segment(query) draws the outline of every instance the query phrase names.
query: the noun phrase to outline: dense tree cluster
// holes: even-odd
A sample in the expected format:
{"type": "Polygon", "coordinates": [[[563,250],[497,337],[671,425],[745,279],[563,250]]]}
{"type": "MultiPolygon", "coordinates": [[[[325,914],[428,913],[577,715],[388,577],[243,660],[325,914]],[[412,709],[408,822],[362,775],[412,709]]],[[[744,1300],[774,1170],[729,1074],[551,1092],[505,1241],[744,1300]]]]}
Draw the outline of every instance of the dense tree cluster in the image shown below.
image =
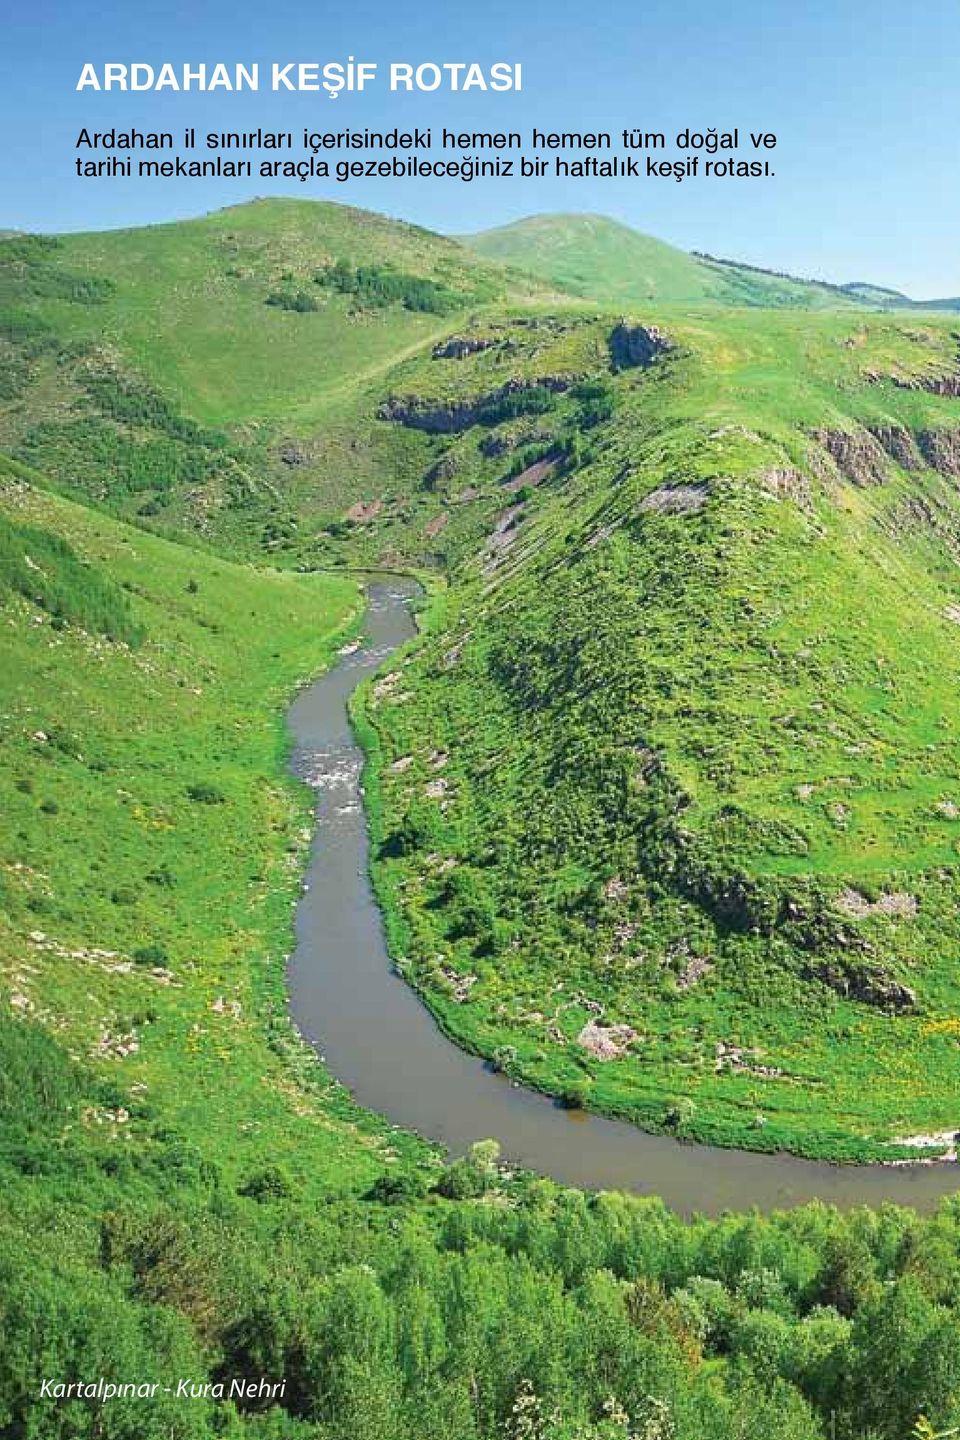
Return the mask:
{"type": "Polygon", "coordinates": [[[443,314],[450,312],[464,303],[464,297],[447,287],[427,277],[412,275],[385,265],[365,264],[353,265],[343,258],[320,272],[315,277],[317,284],[356,298],[358,304],[370,307],[381,307],[397,304],[410,311],[443,314]]]}
{"type": "Polygon", "coordinates": [[[44,1440],[184,1440],[217,1435],[282,1440],[790,1440],[909,1440],[918,1425],[947,1428],[960,1422],[960,1205],[951,1201],[929,1221],[895,1208],[842,1215],[821,1204],[782,1214],[684,1222],[655,1201],[561,1190],[550,1182],[503,1172],[491,1141],[437,1174],[410,1169],[383,1176],[366,1196],[332,1194],[320,1209],[304,1207],[288,1175],[269,1164],[235,1192],[177,1136],[157,1129],[150,1145],[100,1150],[70,1121],[83,1103],[110,1104],[110,1095],[28,1021],[0,1023],[2,1159],[6,1202],[0,1244],[0,1430],[44,1440]],[[57,1400],[42,1395],[43,1379],[82,1380],[102,1376],[193,1383],[199,1399],[57,1400]],[[235,1376],[286,1379],[281,1403],[217,1397],[235,1376]],[[39,1229],[56,1211],[61,1217],[51,1240],[39,1241],[39,1229]]]}

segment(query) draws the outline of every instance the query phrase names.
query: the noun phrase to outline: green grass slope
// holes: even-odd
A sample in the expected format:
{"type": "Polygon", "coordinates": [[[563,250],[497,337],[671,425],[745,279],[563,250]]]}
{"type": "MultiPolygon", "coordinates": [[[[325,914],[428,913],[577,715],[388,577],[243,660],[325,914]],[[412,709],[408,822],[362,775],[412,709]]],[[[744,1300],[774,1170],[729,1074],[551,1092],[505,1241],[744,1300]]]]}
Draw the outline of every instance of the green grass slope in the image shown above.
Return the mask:
{"type": "Polygon", "coordinates": [[[328,663],[338,638],[359,620],[358,587],[346,578],[297,577],[253,570],[128,529],[49,494],[0,461],[3,766],[0,974],[16,1015],[45,1024],[76,1054],[118,1080],[130,1125],[94,1116],[114,1147],[132,1135],[161,1156],[160,1128],[171,1127],[223,1160],[238,1177],[255,1167],[261,1131],[286,1126],[291,1151],[318,1182],[364,1165],[363,1149],[330,1144],[310,1106],[297,1126],[280,1059],[286,1045],[282,961],[307,816],[302,797],[283,776],[283,702],[296,682],[328,663]],[[248,1130],[236,1133],[237,1107],[248,1115],[248,1130]]]}
{"type": "Polygon", "coordinates": [[[823,285],[700,254],[690,254],[605,216],[581,214],[538,215],[508,225],[463,237],[465,244],[480,255],[534,275],[575,295],[606,306],[629,308],[647,302],[692,302],[710,298],[732,304],[781,307],[836,308],[868,300],[864,295],[849,296],[841,287],[823,285]]]}
{"type": "Polygon", "coordinates": [[[284,1020],[282,962],[307,832],[307,803],[284,776],[281,707],[294,681],[316,669],[357,625],[357,587],[348,579],[263,572],[151,536],[49,493],[23,465],[0,463],[0,680],[4,757],[0,794],[6,822],[0,854],[0,1430],[40,1440],[423,1440],[613,1440],[639,1434],[685,1440],[823,1440],[828,1433],[898,1440],[921,1414],[946,1427],[960,1418],[960,1387],[949,1370],[958,1324],[950,1287],[960,1248],[954,1214],[922,1222],[906,1211],[842,1217],[825,1209],[684,1224],[655,1201],[584,1195],[499,1169],[489,1144],[444,1168],[422,1143],[356,1108],[284,1020]],[[104,1392],[103,1384],[144,1386],[139,1394],[104,1392]],[[877,1348],[890,1358],[878,1388],[877,1348]]]}
{"type": "Polygon", "coordinates": [[[386,373],[405,357],[427,348],[457,324],[457,317],[494,304],[526,306],[551,292],[534,279],[510,276],[451,241],[410,225],[332,203],[258,201],[192,221],[133,230],[58,237],[14,236],[0,243],[0,447],[43,472],[67,493],[161,528],[198,532],[236,550],[290,550],[304,527],[309,535],[342,521],[355,500],[381,494],[384,475],[403,493],[406,444],[374,420],[386,373]]]}
{"type": "MultiPolygon", "coordinates": [[[[376,369],[438,330],[438,314],[505,297],[503,274],[449,240],[408,224],[336,204],[293,200],[262,200],[213,213],[197,220],[137,229],[66,235],[50,243],[48,253],[26,254],[27,240],[9,239],[0,252],[0,298],[12,307],[25,300],[65,338],[115,344],[122,356],[197,420],[214,425],[273,415],[308,399],[321,389],[376,369]],[[432,283],[441,296],[442,310],[431,312],[395,304],[358,313],[353,296],[317,282],[317,277],[339,260],[351,266],[384,267],[402,276],[432,283]],[[271,296],[296,300],[317,308],[299,311],[265,303],[271,296]]],[[[530,293],[530,283],[513,282],[517,294],[530,293]]]]}
{"type": "Polygon", "coordinates": [[[361,702],[384,759],[371,781],[374,870],[401,966],[452,1035],[521,1080],[679,1136],[845,1157],[915,1153],[894,1140],[928,1129],[932,1154],[950,1142],[960,1010],[956,973],[960,404],[955,333],[944,319],[644,303],[633,325],[461,261],[446,242],[354,212],[263,204],[184,227],[51,243],[18,235],[0,255],[0,440],[17,455],[0,459],[0,808],[0,1433],[42,1440],[897,1440],[960,1424],[958,1213],[799,1211],[683,1223],[655,1201],[578,1193],[499,1168],[489,1144],[452,1163],[353,1104],[284,1020],[283,960],[308,832],[308,800],[284,775],[286,696],[361,624],[354,581],[293,568],[389,560],[445,570],[399,684],[381,676],[361,702]],[[42,1380],[156,1381],[153,1398],[44,1395],[42,1380]],[[283,1393],[230,1395],[231,1380],[263,1376],[283,1393]],[[273,375],[258,352],[266,335],[280,335],[273,375]],[[237,562],[265,551],[284,571],[237,562]]]}
{"type": "MultiPolygon", "coordinates": [[[[904,1138],[928,1134],[928,1154],[950,1147],[960,991],[956,985],[960,712],[956,700],[960,431],[956,341],[947,321],[916,325],[881,317],[706,310],[662,321],[668,345],[651,365],[612,370],[592,321],[578,328],[581,370],[595,357],[594,377],[547,396],[522,418],[483,416],[446,442],[450,527],[463,525],[454,496],[466,480],[487,527],[480,548],[465,538],[445,618],[393,701],[389,685],[370,704],[388,743],[380,885],[402,920],[408,970],[451,1033],[528,1081],[587,1105],[705,1140],[847,1158],[909,1154],[904,1138]]],[[[455,383],[466,393],[491,393],[487,349],[458,364],[455,383]]],[[[436,412],[439,380],[421,367],[419,404],[406,424],[436,412]]]]}
{"type": "Polygon", "coordinates": [[[507,225],[462,237],[466,245],[480,255],[532,274],[595,302],[617,306],[656,300],[690,301],[723,294],[724,282],[697,259],[674,247],[641,233],[624,224],[599,215],[559,214],[533,216],[507,225]]]}

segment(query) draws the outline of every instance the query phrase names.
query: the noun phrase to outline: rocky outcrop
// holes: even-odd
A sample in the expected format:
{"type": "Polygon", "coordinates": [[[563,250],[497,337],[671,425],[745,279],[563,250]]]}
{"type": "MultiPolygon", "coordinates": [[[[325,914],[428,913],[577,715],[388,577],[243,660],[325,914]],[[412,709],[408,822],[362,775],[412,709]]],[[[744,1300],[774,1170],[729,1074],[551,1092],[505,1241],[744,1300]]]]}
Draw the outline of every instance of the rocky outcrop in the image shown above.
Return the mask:
{"type": "Polygon", "coordinates": [[[434,359],[462,359],[472,354],[481,352],[495,346],[498,342],[491,338],[472,336],[461,336],[457,335],[440,342],[434,346],[432,353],[434,359]]]}
{"type": "Polygon", "coordinates": [[[459,471],[461,463],[456,451],[450,450],[443,453],[428,470],[424,478],[424,482],[428,488],[432,489],[452,479],[459,471]]]}
{"type": "Polygon", "coordinates": [[[906,427],[893,424],[869,426],[869,432],[893,461],[903,469],[913,471],[923,467],[922,457],[912,434],[906,427]]]}
{"type": "Polygon", "coordinates": [[[277,455],[280,461],[289,467],[297,467],[308,463],[310,458],[306,449],[298,440],[289,439],[281,442],[277,449],[277,455]]]}
{"type": "Polygon", "coordinates": [[[636,1031],[628,1024],[607,1024],[592,1017],[582,1028],[577,1037],[577,1044],[595,1059],[604,1062],[618,1059],[624,1055],[639,1037],[636,1031]]]}
{"type": "Polygon", "coordinates": [[[482,395],[447,400],[431,399],[416,395],[389,398],[381,404],[377,412],[378,418],[430,433],[443,434],[458,433],[477,423],[494,423],[508,416],[503,413],[508,408],[504,403],[512,396],[539,390],[549,394],[558,394],[567,390],[580,378],[575,375],[548,375],[528,379],[514,378],[495,390],[482,395]]]}
{"type": "Polygon", "coordinates": [[[662,514],[684,514],[699,510],[704,506],[708,497],[709,489],[705,482],[660,486],[645,496],[639,503],[638,509],[643,512],[662,514]]]}
{"type": "Polygon", "coordinates": [[[841,892],[836,901],[837,908],[844,914],[855,919],[864,919],[873,916],[881,916],[897,918],[914,918],[918,910],[918,902],[916,897],[908,892],[889,892],[881,894],[877,900],[873,901],[854,888],[847,886],[841,892]]]}
{"type": "Polygon", "coordinates": [[[345,518],[349,521],[358,524],[369,523],[379,515],[383,507],[383,502],[380,498],[369,501],[358,500],[347,510],[345,518]]]}
{"type": "Polygon", "coordinates": [[[960,374],[952,373],[938,376],[926,375],[910,377],[877,374],[869,371],[866,377],[870,383],[879,383],[885,380],[893,384],[896,388],[931,394],[948,398],[960,398],[960,374]]]}
{"type": "Polygon", "coordinates": [[[454,434],[466,429],[478,421],[478,402],[475,398],[446,402],[430,401],[416,395],[404,397],[393,397],[382,403],[377,412],[379,419],[436,434],[454,434]]]}
{"type": "Polygon", "coordinates": [[[502,487],[505,492],[515,493],[527,488],[535,488],[554,475],[563,457],[563,450],[555,449],[539,460],[534,462],[517,475],[505,481],[502,487]]]}
{"type": "Polygon", "coordinates": [[[924,461],[929,467],[950,478],[960,477],[960,428],[939,427],[921,431],[918,437],[919,449],[924,461]]]}
{"type": "Polygon", "coordinates": [[[656,326],[630,325],[622,319],[610,334],[609,345],[612,364],[616,370],[639,367],[646,368],[674,348],[673,342],[656,326]]]}
{"type": "Polygon", "coordinates": [[[810,507],[811,499],[810,479],[799,469],[788,466],[775,466],[763,471],[759,477],[761,485],[766,493],[779,501],[789,500],[804,508],[810,507]]]}
{"type": "Polygon", "coordinates": [[[843,477],[855,485],[862,487],[884,484],[888,477],[887,461],[884,451],[874,436],[867,431],[847,431],[832,429],[817,429],[812,435],[827,452],[843,477]]]}
{"type": "Polygon", "coordinates": [[[813,436],[828,454],[844,478],[859,486],[883,484],[887,480],[889,459],[905,470],[914,471],[928,467],[951,479],[960,478],[960,427],[940,426],[927,428],[914,435],[904,426],[896,424],[874,424],[867,429],[851,431],[819,429],[812,432],[813,436]]]}
{"type": "Polygon", "coordinates": [[[550,431],[524,428],[513,433],[496,433],[486,436],[480,444],[480,452],[486,458],[497,458],[514,450],[526,446],[551,442],[554,437],[550,431]]]}
{"type": "Polygon", "coordinates": [[[867,962],[845,962],[826,959],[808,964],[805,972],[809,978],[819,980],[840,996],[895,1014],[908,1013],[916,1009],[916,995],[912,989],[898,980],[881,966],[867,962]]]}

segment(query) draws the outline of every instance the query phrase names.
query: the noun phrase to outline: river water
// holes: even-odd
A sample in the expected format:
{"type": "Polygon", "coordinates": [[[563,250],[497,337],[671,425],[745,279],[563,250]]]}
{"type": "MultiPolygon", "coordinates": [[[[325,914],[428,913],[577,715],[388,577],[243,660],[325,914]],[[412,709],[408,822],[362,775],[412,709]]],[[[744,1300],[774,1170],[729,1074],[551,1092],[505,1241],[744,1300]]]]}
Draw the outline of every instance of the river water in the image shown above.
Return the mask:
{"type": "Polygon", "coordinates": [[[367,835],[359,787],[362,757],[347,720],[347,701],[355,686],[415,632],[410,607],[419,587],[401,580],[370,584],[364,643],[299,694],[288,715],[294,740],[293,771],[316,789],[316,826],[304,893],[296,912],[296,946],[288,971],[292,1015],[301,1032],[323,1055],[331,1071],[363,1105],[459,1154],[477,1139],[496,1137],[506,1159],[576,1187],[655,1194],[681,1213],[792,1205],[816,1198],[841,1206],[888,1201],[929,1209],[944,1195],[960,1189],[960,1169],[953,1165],[905,1167],[844,1166],[688,1144],[643,1133],[628,1124],[565,1110],[547,1098],[519,1087],[447,1040],[415,993],[391,968],[367,872],[367,835]]]}

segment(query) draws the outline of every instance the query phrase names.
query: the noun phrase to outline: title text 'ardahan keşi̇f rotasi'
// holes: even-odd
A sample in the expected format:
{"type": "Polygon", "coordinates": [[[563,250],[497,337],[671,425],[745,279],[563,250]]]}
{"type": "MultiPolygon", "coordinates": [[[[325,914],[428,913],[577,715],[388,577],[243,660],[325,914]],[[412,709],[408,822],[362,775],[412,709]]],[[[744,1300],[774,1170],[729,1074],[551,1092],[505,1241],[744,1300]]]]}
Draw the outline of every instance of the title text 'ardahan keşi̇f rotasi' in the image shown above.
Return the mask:
{"type": "MultiPolygon", "coordinates": [[[[261,87],[261,64],[168,63],[133,62],[84,63],[75,88],[79,91],[259,91],[261,87]]],[[[417,62],[393,61],[385,68],[390,91],[504,92],[522,90],[522,64],[498,61],[487,65],[474,61],[429,61],[417,62]]],[[[337,98],[341,92],[362,92],[381,83],[381,66],[376,62],[358,61],[351,55],[344,61],[273,62],[265,68],[264,87],[276,92],[326,92],[329,98],[337,98]]]]}

